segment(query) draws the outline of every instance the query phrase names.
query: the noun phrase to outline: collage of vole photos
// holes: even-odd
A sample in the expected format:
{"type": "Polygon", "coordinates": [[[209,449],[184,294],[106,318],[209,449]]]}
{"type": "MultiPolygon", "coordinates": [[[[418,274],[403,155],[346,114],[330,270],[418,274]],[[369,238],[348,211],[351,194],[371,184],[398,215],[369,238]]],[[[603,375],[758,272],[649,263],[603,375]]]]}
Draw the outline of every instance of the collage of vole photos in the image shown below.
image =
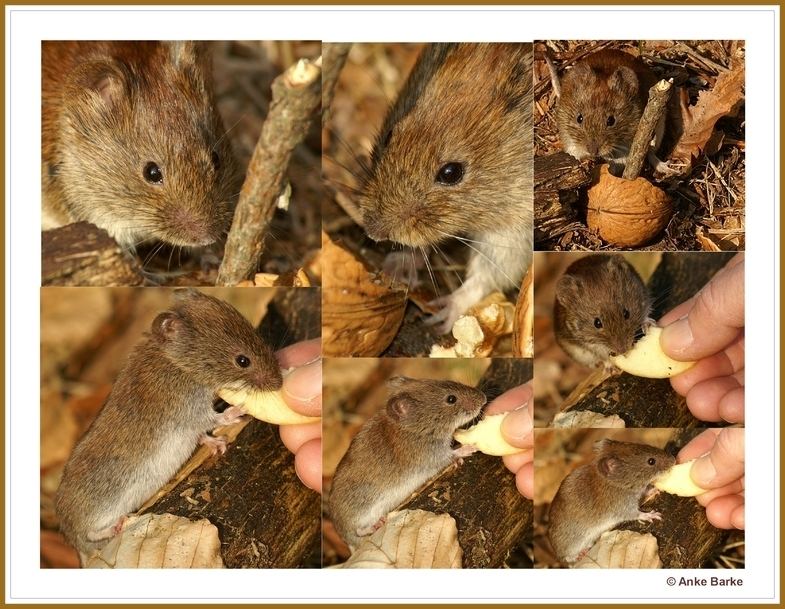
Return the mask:
{"type": "Polygon", "coordinates": [[[745,566],[745,40],[580,40],[566,39],[499,43],[345,43],[314,40],[168,41],[45,40],[41,47],[41,115],[40,568],[413,569],[703,569],[720,579],[745,566]]]}

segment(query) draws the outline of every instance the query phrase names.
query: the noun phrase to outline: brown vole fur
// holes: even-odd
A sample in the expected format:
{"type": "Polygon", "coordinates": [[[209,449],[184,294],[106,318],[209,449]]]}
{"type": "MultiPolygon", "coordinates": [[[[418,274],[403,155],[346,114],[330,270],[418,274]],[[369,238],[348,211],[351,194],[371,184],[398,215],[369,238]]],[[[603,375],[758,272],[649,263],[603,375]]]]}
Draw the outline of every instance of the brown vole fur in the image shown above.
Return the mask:
{"type": "Polygon", "coordinates": [[[150,239],[183,246],[200,246],[216,242],[229,227],[234,196],[239,192],[239,177],[233,152],[214,101],[209,50],[202,42],[103,42],[42,42],[42,174],[44,230],[77,221],[88,221],[104,229],[127,249],[150,239]]]}
{"type": "Polygon", "coordinates": [[[653,323],[649,316],[651,308],[651,298],[639,274],[622,256],[615,254],[597,254],[583,257],[572,263],[557,282],[553,317],[555,338],[564,351],[581,364],[592,367],[607,365],[609,357],[625,353],[631,349],[648,324],[653,323]]]}
{"type": "Polygon", "coordinates": [[[112,536],[121,530],[127,514],[135,510],[174,475],[200,442],[222,451],[226,446],[220,439],[207,435],[208,431],[237,419],[243,411],[233,406],[218,414],[213,406],[217,392],[224,387],[252,387],[262,390],[278,390],[282,383],[281,373],[272,351],[237,310],[223,301],[190,289],[175,291],[175,305],[155,318],[149,334],[133,351],[118,377],[106,403],[73,451],[65,467],[55,501],[62,531],[68,541],[81,551],[88,551],[94,542],[112,536]]]}
{"type": "MultiPolygon", "coordinates": [[[[563,149],[578,159],[601,158],[613,164],[624,165],[638,125],[648,100],[648,91],[657,81],[656,74],[641,60],[620,50],[605,49],[592,54],[580,61],[561,78],[561,92],[555,116],[563,149]]],[[[662,139],[665,124],[664,120],[657,126],[655,151],[662,139]]]]}
{"type": "Polygon", "coordinates": [[[456,459],[473,452],[473,447],[451,448],[453,431],[478,415],[486,401],[485,395],[477,389],[455,382],[394,377],[388,381],[390,393],[387,405],[368,420],[353,439],[348,450],[337,467],[328,500],[328,512],[338,532],[351,547],[357,546],[361,537],[372,533],[387,514],[405,500],[409,495],[456,459]]]}
{"type": "Polygon", "coordinates": [[[444,322],[440,330],[446,333],[460,314],[491,291],[517,288],[531,260],[533,215],[532,44],[465,44],[427,44],[387,115],[374,146],[370,170],[362,189],[361,202],[366,233],[375,240],[389,240],[424,250],[452,237],[462,238],[472,251],[466,279],[461,287],[444,300],[444,309],[430,320],[444,322]]]}
{"type": "Polygon", "coordinates": [[[596,540],[601,534],[624,522],[636,520],[644,521],[661,520],[661,513],[640,511],[639,504],[653,479],[675,463],[675,458],[662,450],[648,445],[622,442],[605,439],[595,443],[595,458],[589,463],[578,467],[564,478],[550,506],[548,535],[557,556],[562,562],[571,563],[578,559],[596,540]]]}

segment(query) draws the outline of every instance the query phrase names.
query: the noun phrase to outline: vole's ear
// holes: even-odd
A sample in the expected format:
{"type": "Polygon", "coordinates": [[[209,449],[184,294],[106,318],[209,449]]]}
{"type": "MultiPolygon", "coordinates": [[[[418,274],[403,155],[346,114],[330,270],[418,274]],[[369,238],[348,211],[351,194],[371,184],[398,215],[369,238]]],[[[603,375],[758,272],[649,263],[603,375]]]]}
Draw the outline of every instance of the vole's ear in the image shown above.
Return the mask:
{"type": "Polygon", "coordinates": [[[395,420],[399,421],[406,418],[410,410],[412,402],[412,398],[409,394],[401,393],[394,396],[389,399],[386,407],[388,415],[395,420]]]}
{"type": "Polygon", "coordinates": [[[596,80],[596,75],[590,66],[585,63],[579,63],[570,70],[571,80],[574,79],[582,85],[588,85],[592,83],[596,80]]]}
{"type": "Polygon", "coordinates": [[[158,315],[154,320],[152,324],[152,334],[158,339],[163,342],[171,340],[181,332],[185,321],[176,313],[171,311],[167,311],[158,315]]]}
{"type": "Polygon", "coordinates": [[[557,282],[555,291],[556,297],[563,305],[579,298],[582,291],[582,284],[581,280],[572,275],[566,274],[561,276],[557,282]]]}
{"type": "Polygon", "coordinates": [[[83,100],[86,96],[90,101],[89,107],[109,112],[113,111],[122,100],[128,96],[128,89],[129,75],[126,68],[120,63],[111,59],[86,62],[79,65],[71,73],[68,78],[65,100],[66,105],[75,100],[83,100]]]}
{"type": "Polygon", "coordinates": [[[628,67],[618,67],[608,80],[608,86],[610,90],[627,96],[632,97],[637,94],[639,85],[637,77],[634,71],[628,67]]]}
{"type": "Polygon", "coordinates": [[[617,470],[621,462],[618,458],[610,456],[605,456],[600,459],[597,466],[599,471],[603,476],[608,477],[614,474],[617,470]]]}

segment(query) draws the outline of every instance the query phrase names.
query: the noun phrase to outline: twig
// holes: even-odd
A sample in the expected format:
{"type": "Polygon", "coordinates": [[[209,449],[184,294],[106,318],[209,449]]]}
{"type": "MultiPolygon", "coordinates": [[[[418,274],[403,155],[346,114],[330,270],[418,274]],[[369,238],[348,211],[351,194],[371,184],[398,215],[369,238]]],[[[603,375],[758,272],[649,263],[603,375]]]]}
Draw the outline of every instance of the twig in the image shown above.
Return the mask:
{"type": "Polygon", "coordinates": [[[627,160],[623,174],[623,178],[632,180],[637,178],[641,171],[649,149],[651,141],[658,124],[664,117],[673,84],[672,81],[661,80],[649,89],[649,99],[640,121],[628,155],[627,160]]]}
{"type": "Polygon", "coordinates": [[[345,62],[352,45],[351,43],[324,43],[322,48],[323,58],[322,95],[323,123],[329,119],[329,113],[334,94],[335,86],[337,82],[339,74],[345,62]]]}
{"type": "Polygon", "coordinates": [[[224,286],[234,285],[251,276],[255,271],[264,247],[264,238],[273,215],[293,150],[305,137],[315,113],[321,102],[321,58],[313,62],[301,60],[274,80],[272,86],[272,101],[248,169],[227,241],[225,255],[218,273],[217,285],[224,286]]]}

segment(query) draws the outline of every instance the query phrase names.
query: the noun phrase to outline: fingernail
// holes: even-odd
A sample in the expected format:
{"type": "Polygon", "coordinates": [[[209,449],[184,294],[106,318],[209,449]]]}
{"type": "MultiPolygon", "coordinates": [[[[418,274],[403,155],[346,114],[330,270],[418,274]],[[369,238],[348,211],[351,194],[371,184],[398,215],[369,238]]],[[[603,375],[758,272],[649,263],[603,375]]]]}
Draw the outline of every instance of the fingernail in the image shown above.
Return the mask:
{"type": "Polygon", "coordinates": [[[285,394],[295,400],[306,403],[311,402],[321,394],[321,382],[322,378],[321,369],[321,365],[316,365],[312,364],[298,367],[284,375],[283,386],[283,390],[285,394]]]}
{"type": "Polygon", "coordinates": [[[693,345],[693,333],[686,315],[680,319],[667,326],[663,329],[660,341],[661,345],[666,352],[672,353],[678,355],[693,345]]]}
{"type": "Polygon", "coordinates": [[[502,422],[502,431],[505,437],[517,446],[526,445],[532,443],[533,423],[532,415],[525,404],[508,413],[502,422]]]}
{"type": "Polygon", "coordinates": [[[717,473],[715,468],[709,456],[704,456],[696,460],[696,461],[691,468],[690,474],[694,482],[699,486],[706,488],[711,488],[712,483],[716,477],[717,473]]]}

